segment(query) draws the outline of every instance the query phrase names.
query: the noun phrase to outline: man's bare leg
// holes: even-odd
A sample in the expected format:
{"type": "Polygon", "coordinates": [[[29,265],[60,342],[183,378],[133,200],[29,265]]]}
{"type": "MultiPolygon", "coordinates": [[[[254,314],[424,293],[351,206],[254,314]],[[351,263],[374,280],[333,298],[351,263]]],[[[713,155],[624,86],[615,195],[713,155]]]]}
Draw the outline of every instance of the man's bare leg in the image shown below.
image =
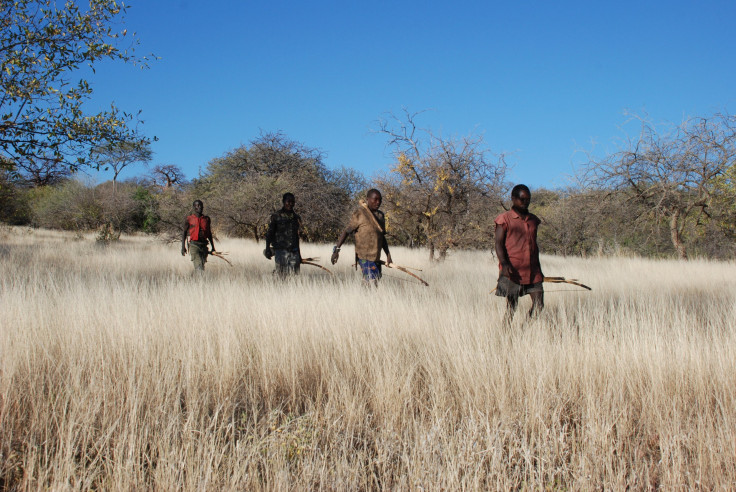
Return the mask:
{"type": "Polygon", "coordinates": [[[509,329],[518,305],[518,297],[507,297],[507,302],[506,311],[504,317],[504,328],[509,329]]]}
{"type": "Polygon", "coordinates": [[[532,300],[532,306],[529,312],[529,316],[533,318],[537,317],[540,314],[544,307],[544,292],[533,292],[529,294],[532,300]]]}

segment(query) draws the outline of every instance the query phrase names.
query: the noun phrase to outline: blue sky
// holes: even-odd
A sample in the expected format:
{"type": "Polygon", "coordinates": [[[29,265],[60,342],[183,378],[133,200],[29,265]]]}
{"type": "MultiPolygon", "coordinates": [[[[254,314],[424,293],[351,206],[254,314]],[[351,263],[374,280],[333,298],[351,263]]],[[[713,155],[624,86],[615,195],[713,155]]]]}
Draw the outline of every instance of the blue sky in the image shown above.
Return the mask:
{"type": "MultiPolygon", "coordinates": [[[[626,110],[647,114],[656,122],[681,121],[684,117],[736,110],[736,28],[736,1],[502,2],[395,1],[349,2],[138,0],[131,3],[124,26],[142,40],[137,54],[153,53],[160,58],[144,71],[128,65],[105,64],[94,75],[95,105],[114,103],[126,111],[142,110],[145,134],[158,137],[153,164],[178,164],[191,179],[211,160],[257,137],[261,131],[281,131],[290,138],[324,151],[328,167],[351,166],[369,175],[389,169],[392,159],[384,137],[371,132],[385,112],[432,110],[422,114],[417,122],[445,138],[482,134],[488,149],[509,154],[510,180],[538,187],[562,187],[585,156],[580,150],[613,151],[624,130],[635,134],[636,126],[624,126],[626,110]]],[[[144,168],[133,168],[127,175],[143,175],[144,168]]]]}

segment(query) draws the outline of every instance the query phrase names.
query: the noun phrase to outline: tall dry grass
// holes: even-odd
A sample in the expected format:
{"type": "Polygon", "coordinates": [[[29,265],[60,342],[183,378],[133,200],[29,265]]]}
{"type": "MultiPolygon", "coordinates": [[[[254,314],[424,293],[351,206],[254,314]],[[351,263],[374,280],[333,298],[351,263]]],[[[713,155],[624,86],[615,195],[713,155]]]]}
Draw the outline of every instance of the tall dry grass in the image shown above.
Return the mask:
{"type": "MultiPolygon", "coordinates": [[[[542,257],[545,274],[579,278],[595,290],[583,293],[568,285],[547,285],[546,310],[538,320],[525,319],[530,300],[524,299],[510,332],[502,331],[503,299],[489,295],[496,269],[488,252],[458,252],[440,265],[427,265],[426,252],[397,248],[391,253],[399,264],[422,267],[429,289],[390,269],[378,290],[366,289],[350,266],[348,247],[332,278],[313,267],[303,267],[300,278],[282,283],[271,275],[272,265],[261,256],[261,246],[240,240],[224,239],[219,248],[230,252],[234,267],[212,257],[204,279],[192,278],[190,262],[179,255],[178,245],[165,245],[148,238],[126,238],[107,247],[65,234],[6,227],[0,233],[0,489],[329,490],[384,489],[438,490],[469,489],[735,489],[736,483],[736,341],[735,319],[736,267],[733,263],[542,257]]],[[[329,257],[328,245],[304,245],[303,255],[329,257]]]]}

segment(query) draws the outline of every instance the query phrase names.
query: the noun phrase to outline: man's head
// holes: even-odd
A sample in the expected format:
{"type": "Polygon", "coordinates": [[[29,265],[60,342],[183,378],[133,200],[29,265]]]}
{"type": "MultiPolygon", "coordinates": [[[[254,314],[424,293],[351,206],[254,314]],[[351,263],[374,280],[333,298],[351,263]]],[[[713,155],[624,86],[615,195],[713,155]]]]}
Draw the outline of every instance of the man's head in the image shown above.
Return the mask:
{"type": "Polygon", "coordinates": [[[518,210],[524,212],[528,211],[528,207],[530,203],[531,197],[531,193],[529,189],[525,184],[519,184],[513,187],[511,194],[513,208],[518,210]]]}
{"type": "Polygon", "coordinates": [[[282,200],[284,210],[291,212],[293,210],[295,203],[295,197],[292,193],[288,192],[283,195],[282,200]]]}
{"type": "Polygon", "coordinates": [[[198,199],[193,202],[193,207],[195,214],[200,215],[202,214],[203,210],[203,202],[198,199]]]}
{"type": "Polygon", "coordinates": [[[370,189],[366,195],[366,203],[368,207],[371,211],[375,211],[379,209],[382,202],[382,197],[380,192],[376,189],[370,189]]]}

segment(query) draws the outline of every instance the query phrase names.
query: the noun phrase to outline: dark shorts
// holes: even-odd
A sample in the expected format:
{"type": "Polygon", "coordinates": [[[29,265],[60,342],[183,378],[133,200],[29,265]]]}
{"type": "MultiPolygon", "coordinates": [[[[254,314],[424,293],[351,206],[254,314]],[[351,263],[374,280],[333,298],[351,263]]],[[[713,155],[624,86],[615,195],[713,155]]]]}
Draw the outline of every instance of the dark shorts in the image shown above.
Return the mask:
{"type": "Polygon", "coordinates": [[[543,282],[539,282],[531,284],[517,284],[507,277],[501,275],[498,280],[497,287],[495,292],[496,296],[511,298],[524,296],[528,294],[539,292],[543,292],[543,282]]]}
{"type": "Polygon", "coordinates": [[[299,274],[300,270],[301,259],[299,251],[290,251],[279,249],[275,249],[275,256],[276,272],[281,275],[292,274],[299,274]]]}
{"type": "Polygon", "coordinates": [[[373,261],[358,259],[358,263],[361,269],[362,274],[365,281],[377,280],[381,278],[381,264],[373,261]]]}

